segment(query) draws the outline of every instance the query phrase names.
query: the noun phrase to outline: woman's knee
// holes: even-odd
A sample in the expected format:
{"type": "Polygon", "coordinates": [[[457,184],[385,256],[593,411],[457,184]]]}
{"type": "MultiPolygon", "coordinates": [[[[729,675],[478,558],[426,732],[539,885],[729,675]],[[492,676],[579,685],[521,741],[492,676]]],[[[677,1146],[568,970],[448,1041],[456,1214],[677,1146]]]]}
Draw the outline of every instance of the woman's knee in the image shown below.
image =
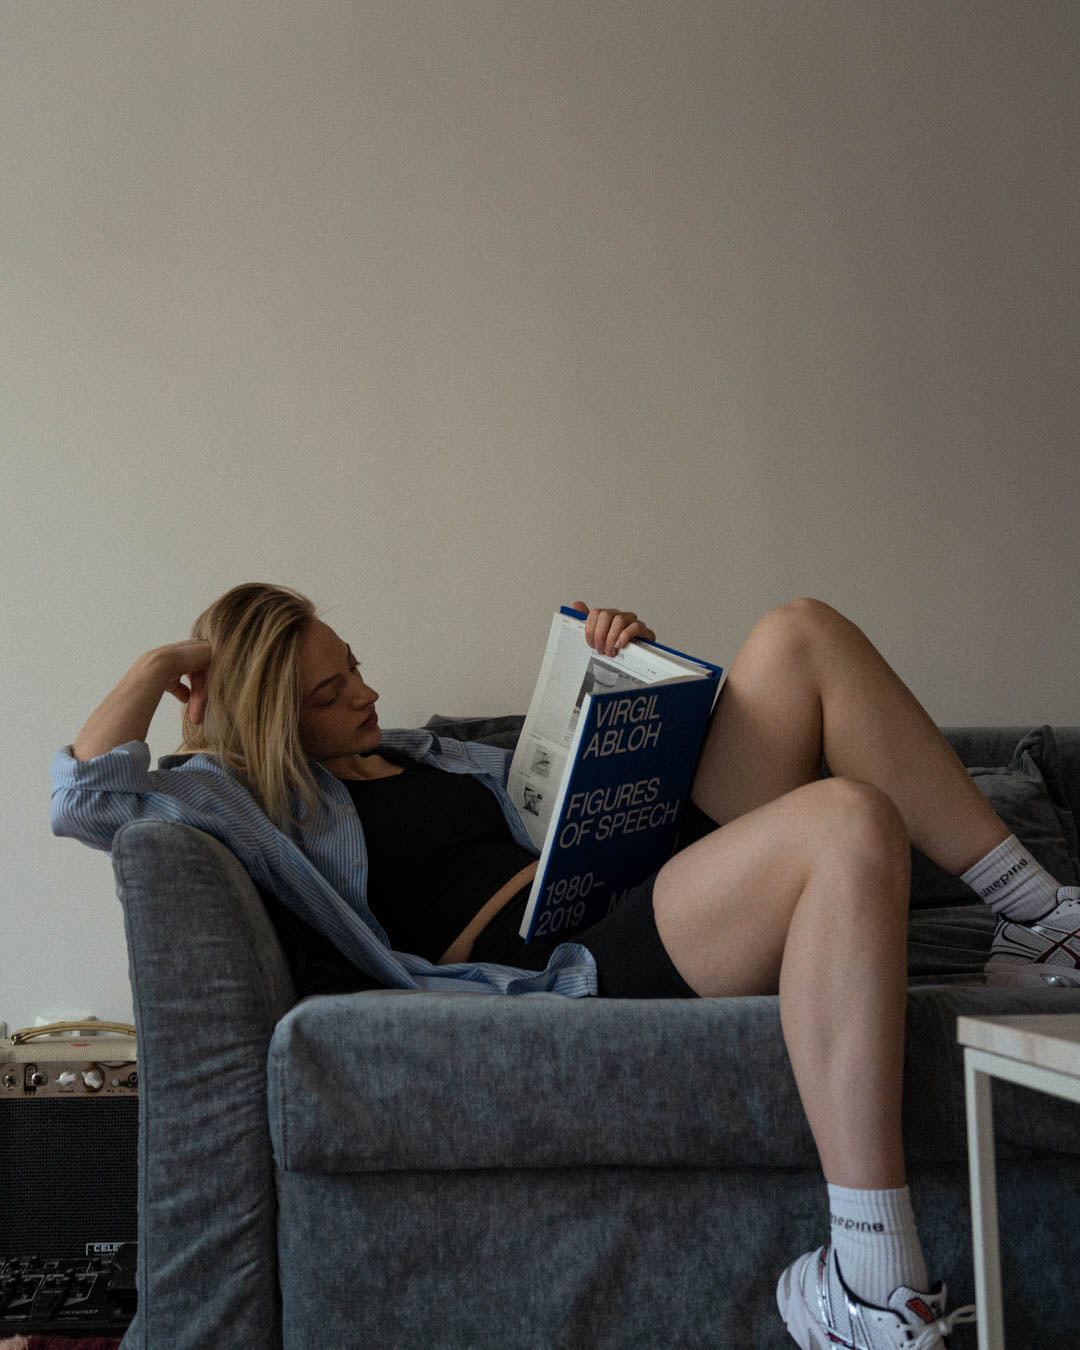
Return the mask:
{"type": "Polygon", "coordinates": [[[770,660],[787,662],[807,657],[837,626],[846,622],[836,609],[824,602],[810,597],[803,597],[786,602],[767,611],[756,623],[747,640],[747,645],[764,649],[770,660]]]}
{"type": "Polygon", "coordinates": [[[815,837],[819,852],[834,860],[849,861],[851,865],[880,867],[892,874],[905,873],[910,864],[910,846],[905,825],[897,806],[886,793],[871,784],[853,779],[838,777],[826,779],[815,785],[815,809],[819,817],[815,837]]]}

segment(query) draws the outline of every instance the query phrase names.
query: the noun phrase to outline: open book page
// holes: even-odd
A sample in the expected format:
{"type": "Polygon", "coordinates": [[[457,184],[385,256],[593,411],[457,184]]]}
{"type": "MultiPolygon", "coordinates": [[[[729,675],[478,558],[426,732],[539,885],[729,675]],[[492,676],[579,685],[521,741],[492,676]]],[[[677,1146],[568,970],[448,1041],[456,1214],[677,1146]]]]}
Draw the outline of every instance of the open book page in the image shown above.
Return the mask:
{"type": "Polygon", "coordinates": [[[537,684],[511,765],[508,789],[536,847],[542,850],[585,699],[590,693],[611,692],[710,675],[708,667],[651,643],[633,641],[613,658],[598,655],[586,643],[584,615],[565,608],[554,616],[537,684]]]}

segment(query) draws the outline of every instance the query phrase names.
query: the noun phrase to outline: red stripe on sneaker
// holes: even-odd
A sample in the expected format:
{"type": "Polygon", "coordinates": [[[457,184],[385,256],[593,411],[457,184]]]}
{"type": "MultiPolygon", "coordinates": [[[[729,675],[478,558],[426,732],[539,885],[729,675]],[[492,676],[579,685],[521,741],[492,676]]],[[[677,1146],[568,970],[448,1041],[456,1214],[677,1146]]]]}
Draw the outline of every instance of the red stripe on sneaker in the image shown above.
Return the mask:
{"type": "MultiPolygon", "coordinates": [[[[1065,953],[1072,958],[1074,968],[1080,968],[1080,956],[1070,947],[1065,944],[1080,937],[1080,927],[1064,934],[1035,959],[1035,963],[1049,963],[1049,957],[1056,952],[1060,951],[1065,953]]],[[[1060,932],[1061,930],[1052,930],[1041,929],[1040,934],[1049,937],[1050,932],[1060,932]]]]}
{"type": "Polygon", "coordinates": [[[917,1297],[908,1301],[906,1306],[926,1323],[934,1323],[937,1319],[937,1314],[922,1300],[917,1297]]]}

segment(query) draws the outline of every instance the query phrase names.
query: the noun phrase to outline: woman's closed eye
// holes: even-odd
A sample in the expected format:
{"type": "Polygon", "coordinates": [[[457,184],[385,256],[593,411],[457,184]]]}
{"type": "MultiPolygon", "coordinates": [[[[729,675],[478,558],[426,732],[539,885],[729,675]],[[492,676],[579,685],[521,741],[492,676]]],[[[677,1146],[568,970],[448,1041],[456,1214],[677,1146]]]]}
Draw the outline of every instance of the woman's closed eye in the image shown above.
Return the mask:
{"type": "MultiPolygon", "coordinates": [[[[334,684],[319,692],[313,704],[317,708],[326,708],[332,706],[337,700],[344,686],[344,681],[341,676],[334,684]]],[[[360,662],[350,654],[350,658],[347,669],[349,675],[358,675],[360,671],[360,662]]]]}

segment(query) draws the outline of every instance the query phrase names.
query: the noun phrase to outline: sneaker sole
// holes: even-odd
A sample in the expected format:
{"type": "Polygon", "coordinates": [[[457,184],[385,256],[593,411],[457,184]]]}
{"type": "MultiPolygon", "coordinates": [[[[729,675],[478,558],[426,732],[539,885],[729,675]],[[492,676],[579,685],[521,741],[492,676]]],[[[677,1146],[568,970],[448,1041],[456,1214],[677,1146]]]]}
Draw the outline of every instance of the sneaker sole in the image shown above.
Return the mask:
{"type": "Polygon", "coordinates": [[[1057,967],[1032,963],[1025,963],[1014,966],[1003,964],[999,966],[988,966],[983,969],[987,985],[992,987],[1025,989],[1040,988],[1080,988],[1080,972],[1068,967],[1057,967]]]}
{"type": "Polygon", "coordinates": [[[776,1287],[776,1300],[778,1311],[790,1336],[803,1350],[835,1350],[835,1346],[820,1337],[818,1330],[808,1317],[805,1301],[798,1290],[793,1290],[791,1278],[792,1268],[788,1267],[781,1276],[776,1287]]]}

